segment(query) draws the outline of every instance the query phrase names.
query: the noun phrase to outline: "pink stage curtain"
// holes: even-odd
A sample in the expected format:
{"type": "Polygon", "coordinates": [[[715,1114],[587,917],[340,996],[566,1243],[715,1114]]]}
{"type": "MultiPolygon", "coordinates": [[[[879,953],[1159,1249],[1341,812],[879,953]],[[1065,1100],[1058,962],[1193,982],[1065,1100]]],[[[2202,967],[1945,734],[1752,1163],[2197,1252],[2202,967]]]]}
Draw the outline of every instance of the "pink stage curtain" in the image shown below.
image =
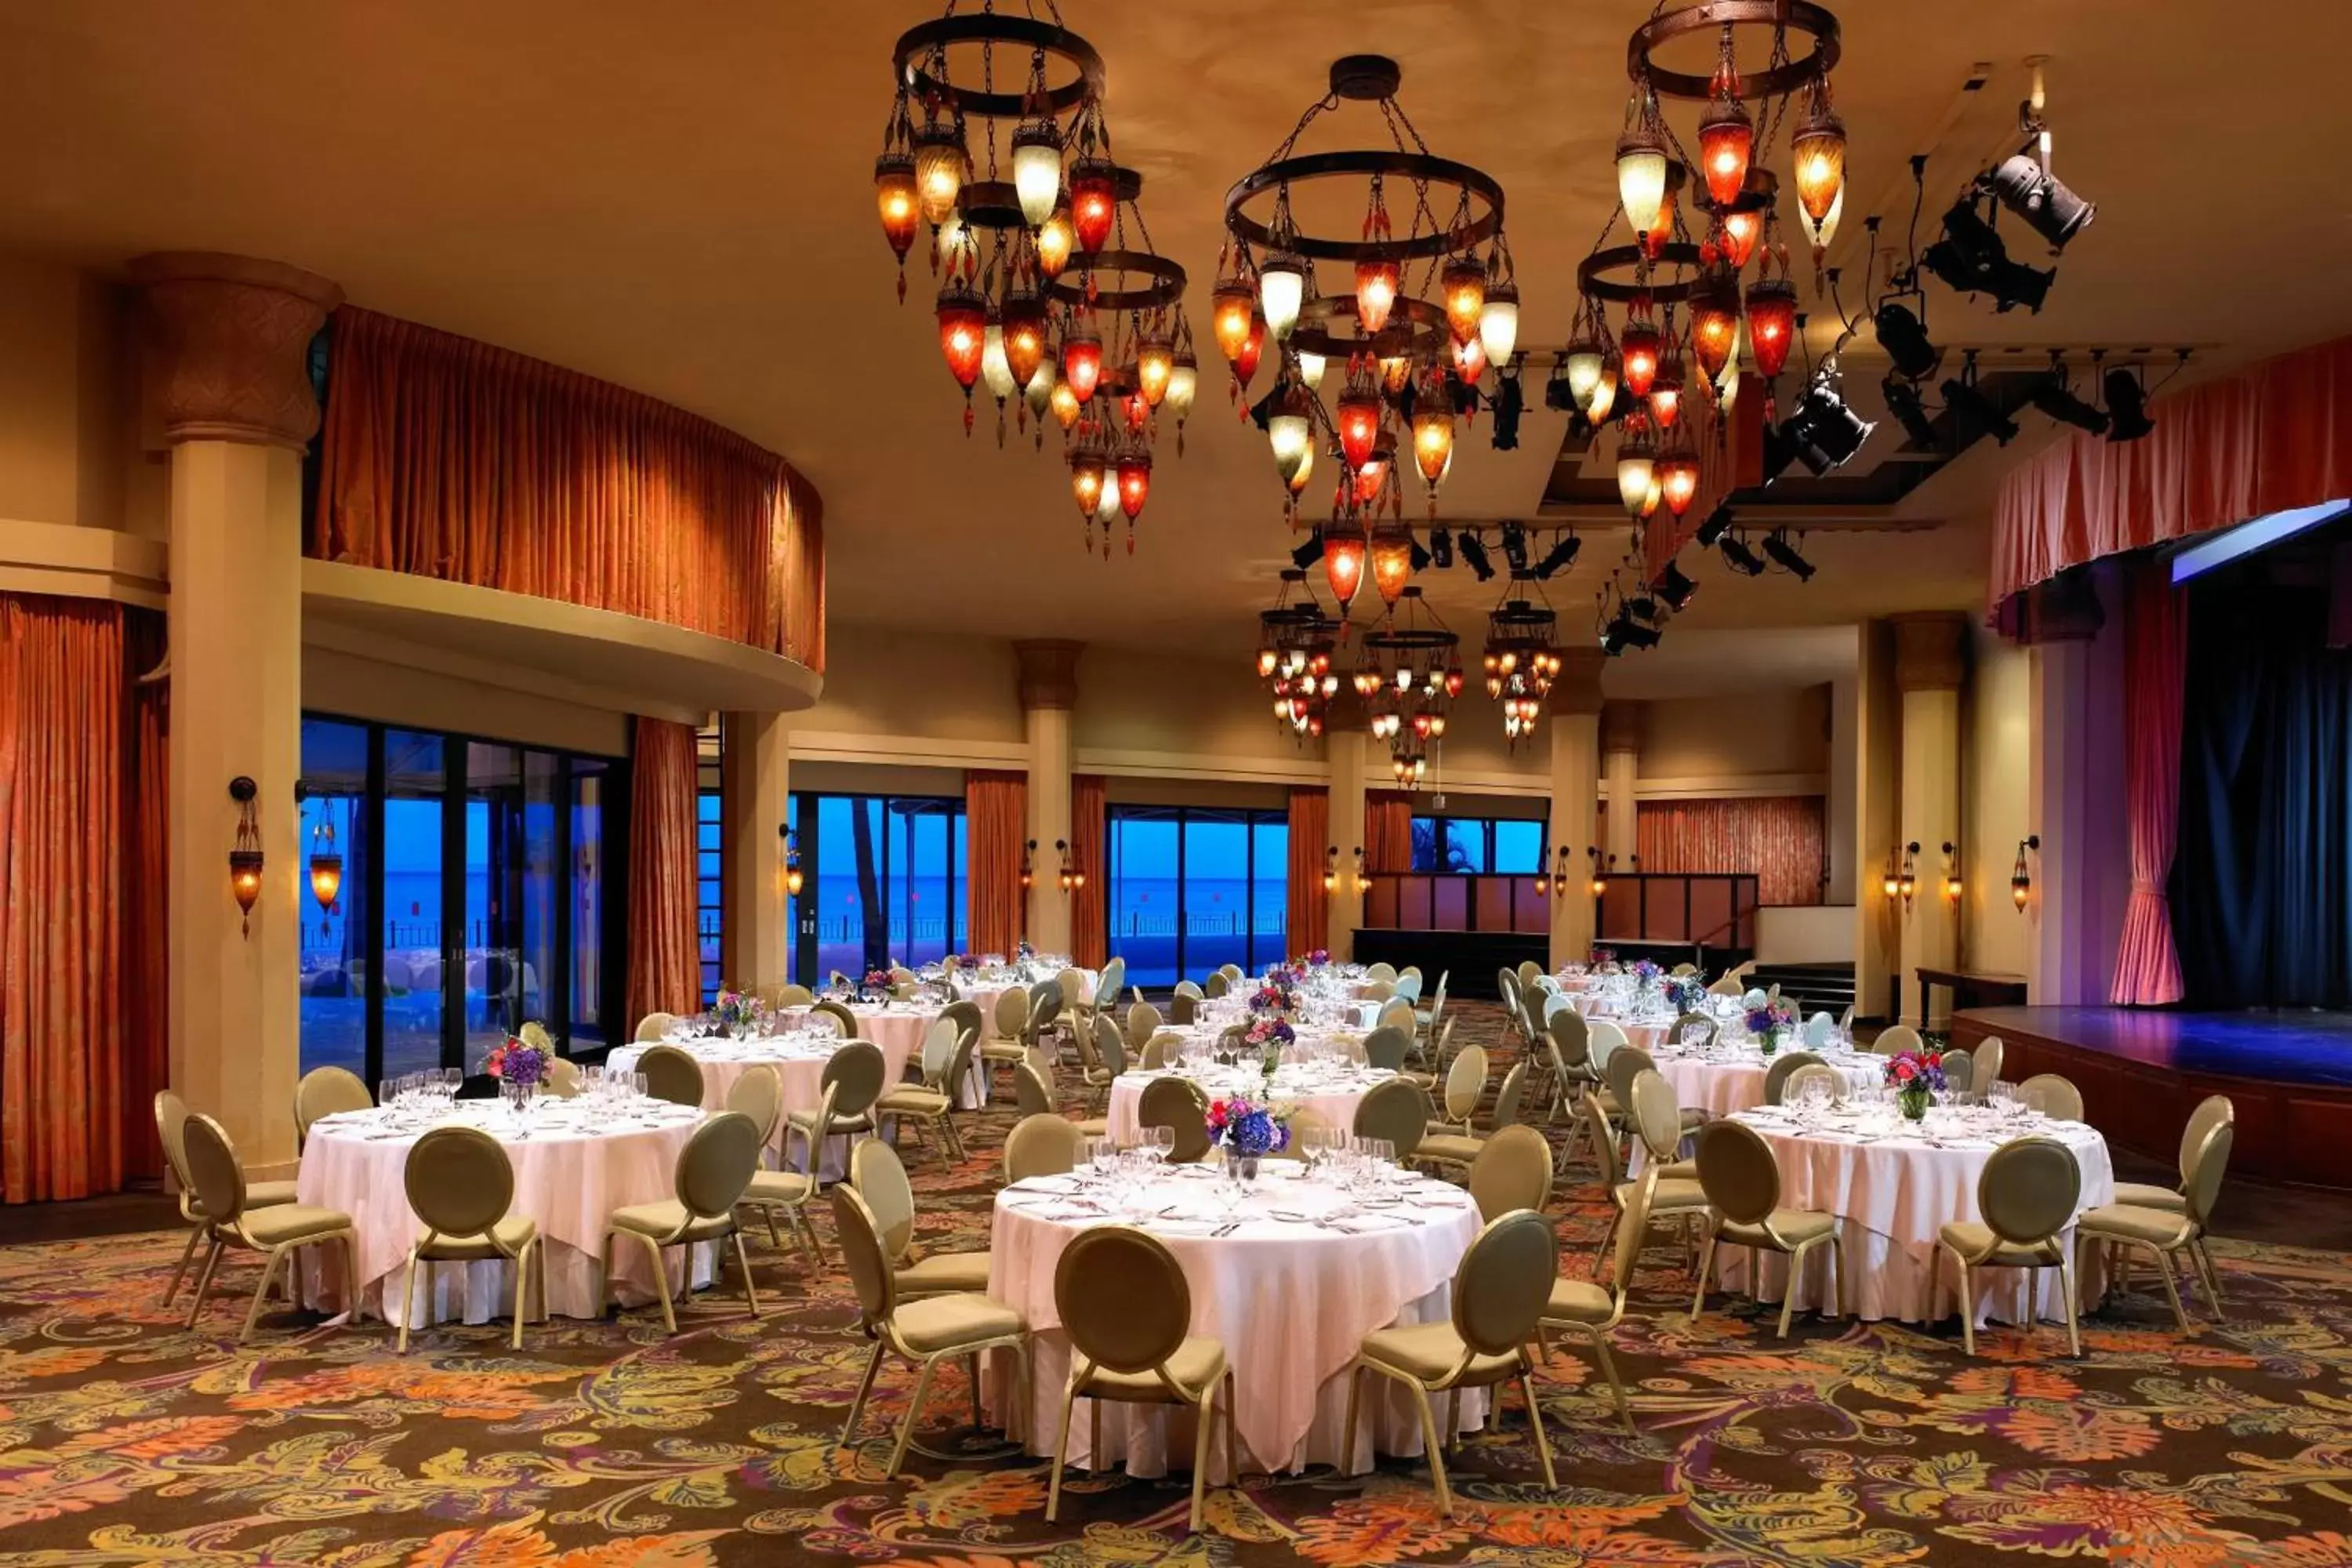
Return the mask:
{"type": "Polygon", "coordinates": [[[163,888],[140,879],[160,868],[163,754],[161,696],[138,694],[133,684],[162,642],[155,616],[110,602],[0,593],[0,1200],[13,1203],[78,1198],[121,1189],[127,1176],[152,1174],[160,1165],[147,1100],[162,1083],[163,995],[163,888]]]}
{"type": "Polygon", "coordinates": [[[824,603],[821,510],[816,494],[782,458],[709,422],[624,388],[466,338],[349,307],[335,313],[317,508],[307,547],[309,554],[616,611],[733,640],[823,669],[824,603]]]}
{"type": "Polygon", "coordinates": [[[1022,938],[1026,926],[1026,901],[1020,879],[1020,865],[1025,841],[1027,781],[1025,773],[971,770],[966,773],[968,879],[967,948],[972,954],[1012,954],[1022,938]]]}
{"type": "Polygon", "coordinates": [[[2264,514],[2352,496],[2352,337],[2315,345],[2256,363],[2236,374],[2192,386],[2150,405],[2153,430],[2140,440],[2119,444],[2085,434],[2073,435],[2015,469],[2004,479],[1998,495],[1990,594],[1995,609],[2012,595],[2074,565],[2129,550],[2229,526],[2264,514]]]}
{"type": "Polygon", "coordinates": [[[1071,777],[1072,864],[1086,872],[1087,884],[1071,894],[1072,959],[1080,967],[1099,969],[1108,959],[1106,900],[1105,831],[1107,789],[1104,776],[1075,774],[1071,777]]]}
{"type": "Polygon", "coordinates": [[[2183,725],[2185,631],[2183,605],[2162,561],[2139,562],[2127,582],[2124,608],[2126,647],[2126,761],[2133,880],[2124,921],[2110,1000],[2118,1005],[2158,1005],[2178,1002],[2184,994],[2166,892],[2179,834],[2179,762],[2183,725]]]}
{"type": "Polygon", "coordinates": [[[689,725],[639,717],[634,719],[628,855],[627,962],[630,1029],[646,1013],[694,1011],[700,1004],[700,972],[698,944],[698,761],[696,731],[689,725]]]}
{"type": "Polygon", "coordinates": [[[1823,803],[1819,795],[1641,802],[1635,814],[1640,869],[1646,873],[1728,873],[1758,875],[1759,900],[1765,905],[1818,905],[1822,900],[1823,803]]]}
{"type": "Polygon", "coordinates": [[[1299,956],[1328,946],[1328,907],[1323,882],[1328,842],[1329,795],[1327,787],[1294,787],[1288,792],[1287,939],[1288,956],[1299,956]]]}
{"type": "Polygon", "coordinates": [[[1403,872],[1412,870],[1412,796],[1407,792],[1386,790],[1367,791],[1363,847],[1367,872],[1403,872]]]}

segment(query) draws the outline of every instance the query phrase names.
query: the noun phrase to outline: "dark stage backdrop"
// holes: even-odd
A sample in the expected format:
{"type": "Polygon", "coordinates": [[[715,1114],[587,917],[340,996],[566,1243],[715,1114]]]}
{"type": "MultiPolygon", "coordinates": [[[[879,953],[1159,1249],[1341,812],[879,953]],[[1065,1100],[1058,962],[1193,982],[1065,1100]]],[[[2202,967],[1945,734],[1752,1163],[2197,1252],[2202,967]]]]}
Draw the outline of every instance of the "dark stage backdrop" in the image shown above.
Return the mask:
{"type": "Polygon", "coordinates": [[[2179,849],[2169,884],[2170,906],[2189,1007],[2352,1006],[2352,653],[2326,647],[2326,593],[2217,580],[2192,585],[2189,610],[2179,849]]]}

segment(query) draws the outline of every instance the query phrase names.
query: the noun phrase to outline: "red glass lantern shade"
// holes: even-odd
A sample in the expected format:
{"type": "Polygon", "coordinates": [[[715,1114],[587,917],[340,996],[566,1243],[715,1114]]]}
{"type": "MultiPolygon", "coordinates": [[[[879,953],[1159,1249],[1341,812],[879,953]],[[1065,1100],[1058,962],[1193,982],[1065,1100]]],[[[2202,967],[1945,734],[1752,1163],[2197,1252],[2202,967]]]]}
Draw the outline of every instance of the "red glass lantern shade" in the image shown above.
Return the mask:
{"type": "Polygon", "coordinates": [[[1337,425],[1344,458],[1349,469],[1360,469],[1370,461],[1379,431],[1381,407],[1375,396],[1352,393],[1342,397],[1339,405],[1337,425]]]}
{"type": "Polygon", "coordinates": [[[1769,380],[1777,376],[1786,365],[1794,340],[1797,300],[1794,287],[1785,279],[1767,279],[1750,285],[1746,295],[1749,339],[1759,374],[1769,380]]]}
{"type": "Polygon", "coordinates": [[[1389,319],[1400,287],[1401,270],[1398,261],[1389,258],[1380,258],[1358,262],[1356,269],[1355,291],[1360,331],[1368,336],[1381,331],[1389,319]]]}
{"type": "Polygon", "coordinates": [[[1662,196],[1657,217],[1651,227],[1639,233],[1638,243],[1645,258],[1654,263],[1660,259],[1664,247],[1674,237],[1675,204],[1675,195],[1673,188],[1668,188],[1662,196]]]}
{"type": "Polygon", "coordinates": [[[1366,566],[1368,552],[1367,541],[1360,534],[1342,532],[1325,536],[1323,561],[1328,584],[1343,611],[1349,605],[1360,587],[1366,566]]]}
{"type": "Polygon", "coordinates": [[[1710,382],[1718,376],[1737,347],[1739,323],[1739,298],[1735,289],[1719,286],[1698,294],[1692,301],[1691,346],[1694,356],[1710,382]]]}
{"type": "Polygon", "coordinates": [[[1078,252],[1090,256],[1099,250],[1111,234],[1116,212],[1115,168],[1107,159],[1080,158],[1074,166],[1069,178],[1072,229],[1078,252]]]}
{"type": "Polygon", "coordinates": [[[917,194],[914,160],[908,153],[885,154],[876,160],[875,180],[878,214],[886,238],[897,258],[903,261],[910,249],[921,216],[917,194]]]}
{"type": "Polygon", "coordinates": [[[1679,363],[1675,363],[1661,368],[1654,379],[1647,400],[1654,422],[1660,430],[1672,429],[1677,422],[1684,386],[1679,363]]]}
{"type": "Polygon", "coordinates": [[[1252,313],[1248,333],[1238,354],[1234,357],[1234,371],[1240,385],[1245,389],[1253,379],[1261,360],[1266,331],[1266,323],[1262,314],[1252,313]]]}
{"type": "Polygon", "coordinates": [[[1098,385],[1102,365],[1102,344],[1091,327],[1077,323],[1066,332],[1062,350],[1063,375],[1080,404],[1090,402],[1098,385]]]}
{"type": "Polygon", "coordinates": [[[1722,216],[1719,232],[1721,251],[1736,271],[1746,267],[1753,257],[1763,229],[1762,213],[1753,211],[1732,211],[1722,216]]]}
{"type": "Polygon", "coordinates": [[[1456,344],[1475,339],[1486,300],[1486,268],[1474,256],[1464,254],[1450,260],[1442,272],[1441,286],[1449,331],[1456,344]]]}
{"type": "Polygon", "coordinates": [[[1119,458],[1116,471],[1119,509],[1131,522],[1136,519],[1145,505],[1149,493],[1152,459],[1148,452],[1130,452],[1119,458]]]}
{"type": "Polygon", "coordinates": [[[1660,493],[1664,504],[1675,517],[1680,518],[1687,511],[1696,493],[1701,471],[1697,457],[1686,448],[1670,449],[1659,459],[1655,469],[1660,493]]]}
{"type": "Polygon", "coordinates": [[[1481,377],[1486,367],[1486,358],[1483,341],[1475,334],[1469,340],[1454,342],[1451,346],[1454,368],[1461,380],[1466,384],[1475,384],[1481,377]]]}
{"type": "Polygon", "coordinates": [[[1622,390],[1635,399],[1646,398],[1658,371],[1662,349],[1660,333],[1654,325],[1645,321],[1630,321],[1620,338],[1622,390]]]}
{"type": "Polygon", "coordinates": [[[969,392],[979,376],[986,342],[985,310],[976,295],[958,285],[941,291],[936,312],[940,346],[951,374],[961,386],[969,392]]]}
{"type": "Polygon", "coordinates": [[[1718,206],[1728,205],[1740,194],[1747,177],[1753,144],[1753,127],[1747,110],[1736,99],[1718,97],[1712,100],[1699,129],[1700,165],[1710,196],[1718,206]]]}

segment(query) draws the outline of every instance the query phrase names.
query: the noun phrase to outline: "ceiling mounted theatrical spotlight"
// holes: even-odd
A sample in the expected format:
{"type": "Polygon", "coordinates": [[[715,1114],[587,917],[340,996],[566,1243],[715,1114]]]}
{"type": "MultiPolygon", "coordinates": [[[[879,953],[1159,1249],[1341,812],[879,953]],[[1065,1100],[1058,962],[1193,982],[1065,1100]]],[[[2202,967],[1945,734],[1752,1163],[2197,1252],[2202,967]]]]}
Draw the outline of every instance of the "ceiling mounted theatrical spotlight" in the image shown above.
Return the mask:
{"type": "Polygon", "coordinates": [[[1940,449],[1943,443],[1936,426],[1927,415],[1924,404],[1916,386],[1896,375],[1891,374],[1882,380],[1882,392],[1888,410],[1902,426],[1910,444],[1916,447],[1930,450],[1940,449]]]}
{"type": "Polygon", "coordinates": [[[2105,372],[2103,384],[2109,424],[2108,440],[2124,443],[2144,437],[2154,426],[2145,409],[2145,391],[2136,375],[2128,368],[2119,367],[2105,372]]]}
{"type": "MultiPolygon", "coordinates": [[[[1995,438],[1998,445],[2004,447],[2020,433],[2020,426],[1997,405],[1982,394],[1972,379],[1948,378],[1940,384],[1947,406],[1960,422],[1995,438]]],[[[1972,365],[1967,374],[1973,375],[1972,365]]]]}
{"type": "Polygon", "coordinates": [[[1495,570],[1482,540],[1475,531],[1465,529],[1458,532],[1455,542],[1463,561],[1469,566],[1479,583],[1492,580],[1495,570]]]}
{"type": "Polygon", "coordinates": [[[1764,552],[1771,561],[1803,582],[1809,582],[1818,570],[1801,554],[1788,537],[1785,529],[1776,529],[1766,535],[1762,542],[1764,552]]]}
{"type": "Polygon", "coordinates": [[[1993,198],[2045,240],[2054,255],[2094,219],[2096,205],[2083,199],[2031,156],[2021,152],[1980,177],[1979,184],[1993,198]]]}
{"type": "Polygon", "coordinates": [[[1324,543],[1322,531],[1319,528],[1311,531],[1303,542],[1293,550],[1290,559],[1294,567],[1302,571],[1311,570],[1321,563],[1324,553],[1324,543]]]}
{"type": "Polygon", "coordinates": [[[1663,638],[1661,631],[1634,618],[1629,608],[1621,608],[1603,631],[1601,646],[1612,657],[1623,649],[1645,650],[1656,647],[1663,638]]]}
{"type": "Polygon", "coordinates": [[[1665,616],[1656,599],[1645,592],[1628,598],[1623,602],[1624,612],[1642,623],[1655,625],[1662,623],[1665,616]]]}
{"type": "Polygon", "coordinates": [[[2030,396],[2034,406],[2052,419],[2095,435],[2105,435],[2110,426],[2110,416],[2073,392],[2063,365],[2054,363],[2048,375],[2033,384],[2030,396]]]}
{"type": "Polygon", "coordinates": [[[1555,363],[1544,384],[1544,402],[1547,408],[1556,412],[1573,413],[1581,411],[1582,402],[1577,395],[1570,380],[1567,357],[1555,363]]]}
{"type": "Polygon", "coordinates": [[[1726,535],[1733,524],[1734,517],[1729,502],[1720,502],[1697,527],[1695,537],[1701,549],[1713,549],[1726,535]]]}
{"type": "Polygon", "coordinates": [[[1454,564],[1454,553],[1452,534],[1446,530],[1440,528],[1432,531],[1428,542],[1428,553],[1431,565],[1439,570],[1449,569],[1454,564]]]}
{"type": "Polygon", "coordinates": [[[1688,606],[1697,589],[1697,584],[1681,570],[1677,561],[1670,561],[1665,568],[1651,584],[1651,593],[1672,612],[1679,613],[1688,606]]]}
{"type": "Polygon", "coordinates": [[[2010,259],[1999,236],[1966,196],[1946,213],[1942,237],[1922,254],[1921,265],[1958,293],[1987,293],[1994,300],[1997,311],[2005,312],[2021,304],[2037,314],[2055,277],[2054,270],[2037,269],[2010,259]]]}
{"type": "Polygon", "coordinates": [[[1741,574],[1750,577],[1762,576],[1769,564],[1748,546],[1744,538],[1738,534],[1727,534],[1720,542],[1720,552],[1727,564],[1741,574]]]}
{"type": "Polygon", "coordinates": [[[1877,339],[1902,376],[1916,381],[1933,374],[1939,364],[1943,351],[1930,341],[1920,320],[1901,304],[1889,300],[1880,306],[1873,317],[1877,339]]]}
{"type": "Polygon", "coordinates": [[[1501,547],[1506,560],[1514,574],[1528,570],[1528,559],[1524,528],[1518,522],[1504,522],[1500,530],[1501,547]]]}
{"type": "Polygon", "coordinates": [[[1791,416],[1781,427],[1781,434],[1793,449],[1793,455],[1817,478],[1842,467],[1857,453],[1875,426],[1854,412],[1833,384],[1831,374],[1818,374],[1791,416]]]}
{"type": "Polygon", "coordinates": [[[1581,547],[1581,538],[1572,531],[1557,539],[1548,552],[1537,563],[1533,570],[1536,579],[1547,581],[1571,566],[1581,547]]]}

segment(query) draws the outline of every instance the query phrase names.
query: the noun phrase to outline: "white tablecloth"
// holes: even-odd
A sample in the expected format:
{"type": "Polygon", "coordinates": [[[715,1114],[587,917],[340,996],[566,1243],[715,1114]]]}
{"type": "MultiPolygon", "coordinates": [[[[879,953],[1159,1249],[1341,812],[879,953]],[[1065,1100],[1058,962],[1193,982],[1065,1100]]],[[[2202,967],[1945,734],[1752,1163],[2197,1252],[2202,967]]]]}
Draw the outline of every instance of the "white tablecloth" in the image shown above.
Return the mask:
{"type": "MultiPolygon", "coordinates": [[[[457,1101],[448,1119],[489,1131],[504,1146],[516,1173],[511,1211],[535,1219],[545,1243],[549,1311],[574,1318],[602,1317],[605,1226],[614,1209],[674,1197],[676,1160],[703,1115],[682,1108],[642,1102],[632,1110],[567,1112],[561,1102],[540,1102],[526,1139],[500,1101],[457,1101]]],[[[407,1310],[405,1258],[419,1225],[405,1198],[403,1167],[423,1129],[393,1134],[380,1110],[327,1117],[311,1127],[297,1176],[299,1202],[341,1211],[353,1218],[362,1309],[397,1323],[407,1310]]],[[[423,1322],[455,1318],[479,1323],[511,1311],[513,1285],[509,1264],[498,1261],[433,1264],[423,1322]]],[[[625,1305],[654,1299],[650,1258],[640,1243],[617,1242],[612,1291],[625,1305]]],[[[344,1310],[339,1270],[311,1249],[303,1254],[305,1298],[329,1311],[344,1310]]],[[[708,1244],[692,1249],[694,1284],[709,1284],[715,1253],[708,1244]]],[[[665,1253],[673,1292],[686,1284],[686,1248],[665,1253]]]]}
{"type": "MultiPolygon", "coordinates": [[[[2072,1147],[2082,1169],[2080,1210],[2114,1202],[2114,1174],[2107,1147],[2098,1131],[2084,1124],[2031,1120],[2005,1134],[1976,1134],[1941,1108],[1931,1110],[1923,1134],[1857,1143],[1848,1132],[1803,1132],[1789,1119],[1768,1110],[1741,1113],[1772,1148],[1781,1173],[1783,1206],[1833,1212],[1844,1218],[1840,1257],[1848,1307],[1864,1320],[1940,1321],[1957,1313],[1958,1272],[1947,1257],[1937,1268],[1937,1237],[1943,1223],[1980,1219],[1976,1190],[1983,1168],[2001,1137],[2044,1133],[2072,1147]]],[[[2029,1322],[2028,1279],[2033,1288],[2032,1317],[2064,1320],[2057,1271],[1987,1268],[1979,1274],[1978,1321],[2029,1322]]],[[[1811,1256],[1796,1290],[1801,1310],[1829,1300],[1826,1259],[1811,1256]]],[[[1763,1299],[1778,1302],[1786,1288],[1787,1258],[1767,1254],[1762,1259],[1763,1299]]],[[[1747,1254],[1737,1248],[1727,1253],[1727,1283],[1744,1286],[1747,1254]]],[[[2100,1281],[2077,1281],[2082,1300],[2095,1300],[2100,1281]]],[[[2070,1226],[2064,1239],[2071,1258],[2074,1234],[2070,1226]]]]}
{"type": "MultiPolygon", "coordinates": [[[[1675,1090],[1679,1106],[1705,1110],[1714,1117],[1727,1116],[1760,1104],[1770,1060],[1753,1049],[1716,1052],[1708,1057],[1656,1054],[1656,1068],[1675,1090]]],[[[1845,1054],[1833,1057],[1824,1054],[1824,1062],[1841,1073],[1851,1088],[1869,1086],[1882,1081],[1885,1059],[1869,1054],[1845,1054]]]]}
{"type": "MultiPolygon", "coordinates": [[[[1356,1110],[1365,1094],[1394,1074],[1368,1068],[1300,1068],[1285,1067],[1276,1072],[1274,1093],[1276,1103],[1310,1115],[1325,1127],[1345,1132],[1352,1130],[1356,1110]]],[[[1122,1075],[1111,1083],[1107,1108],[1108,1134],[1123,1143],[1132,1143],[1138,1135],[1141,1097],[1151,1080],[1168,1074],[1136,1071],[1122,1075]]],[[[1255,1095],[1264,1084],[1263,1077],[1255,1068],[1211,1068],[1186,1073],[1212,1100],[1237,1090],[1255,1095]]]]}
{"type": "MultiPolygon", "coordinates": [[[[1380,1327],[1442,1319],[1449,1312],[1452,1277],[1480,1227],[1475,1205],[1457,1188],[1430,1181],[1407,1189],[1416,1205],[1363,1210],[1371,1229],[1357,1235],[1270,1217],[1275,1209],[1312,1216],[1333,1214],[1346,1199],[1338,1189],[1306,1180],[1297,1162],[1270,1160],[1236,1212],[1243,1227],[1227,1237],[1210,1234],[1226,1216],[1220,1177],[1206,1166],[1169,1173],[1149,1196],[1148,1210],[1175,1205],[1175,1215],[1143,1222],[1173,1253],[1192,1290],[1192,1332],[1220,1338],[1237,1379],[1236,1429],[1248,1465],[1272,1472],[1336,1462],[1349,1391],[1344,1376],[1366,1333],[1380,1327]]],[[[1021,1310],[1033,1330],[1034,1387],[1025,1435],[1031,1452],[1050,1456],[1070,1353],[1054,1297],[1054,1275],[1064,1247],[1087,1226],[1118,1222],[1118,1216],[1062,1206],[1077,1184],[1073,1178],[1046,1178],[1004,1189],[995,1206],[989,1295],[1021,1310]]],[[[1136,1476],[1159,1476],[1192,1453],[1192,1416],[1161,1407],[1106,1403],[1101,1415],[1105,1447],[1136,1476]]],[[[1392,1382],[1367,1376],[1353,1468],[1368,1467],[1373,1451],[1411,1455],[1422,1449],[1415,1405],[1392,1382]]],[[[1091,1459],[1087,1409],[1083,1401],[1074,1414],[1068,1458],[1081,1466],[1091,1459]]],[[[1476,1431],[1486,1415],[1484,1394],[1465,1392],[1455,1416],[1459,1430],[1476,1431]]],[[[1013,1363],[1002,1355],[992,1369],[993,1388],[1001,1392],[1013,1363]]],[[[1222,1442],[1213,1461],[1224,1475],[1222,1442]]]]}
{"type": "MultiPolygon", "coordinates": [[[[774,1067],[782,1082],[785,1111],[814,1111],[823,1104],[823,1071],[843,1042],[836,1037],[803,1034],[738,1039],[684,1040],[673,1042],[696,1058],[703,1075],[703,1108],[713,1110],[724,1109],[734,1083],[753,1065],[774,1067]]],[[[873,1039],[884,1057],[886,1087],[899,1082],[909,1058],[903,1030],[893,1029],[887,1039],[873,1039]]],[[[840,1180],[845,1173],[849,1138],[843,1136],[827,1140],[819,1172],[825,1181],[840,1180]]],[[[617,1047],[608,1057],[607,1067],[614,1071],[633,1071],[644,1047],[617,1047]]],[[[781,1154],[785,1142],[785,1121],[781,1115],[770,1147],[781,1154]]]]}

